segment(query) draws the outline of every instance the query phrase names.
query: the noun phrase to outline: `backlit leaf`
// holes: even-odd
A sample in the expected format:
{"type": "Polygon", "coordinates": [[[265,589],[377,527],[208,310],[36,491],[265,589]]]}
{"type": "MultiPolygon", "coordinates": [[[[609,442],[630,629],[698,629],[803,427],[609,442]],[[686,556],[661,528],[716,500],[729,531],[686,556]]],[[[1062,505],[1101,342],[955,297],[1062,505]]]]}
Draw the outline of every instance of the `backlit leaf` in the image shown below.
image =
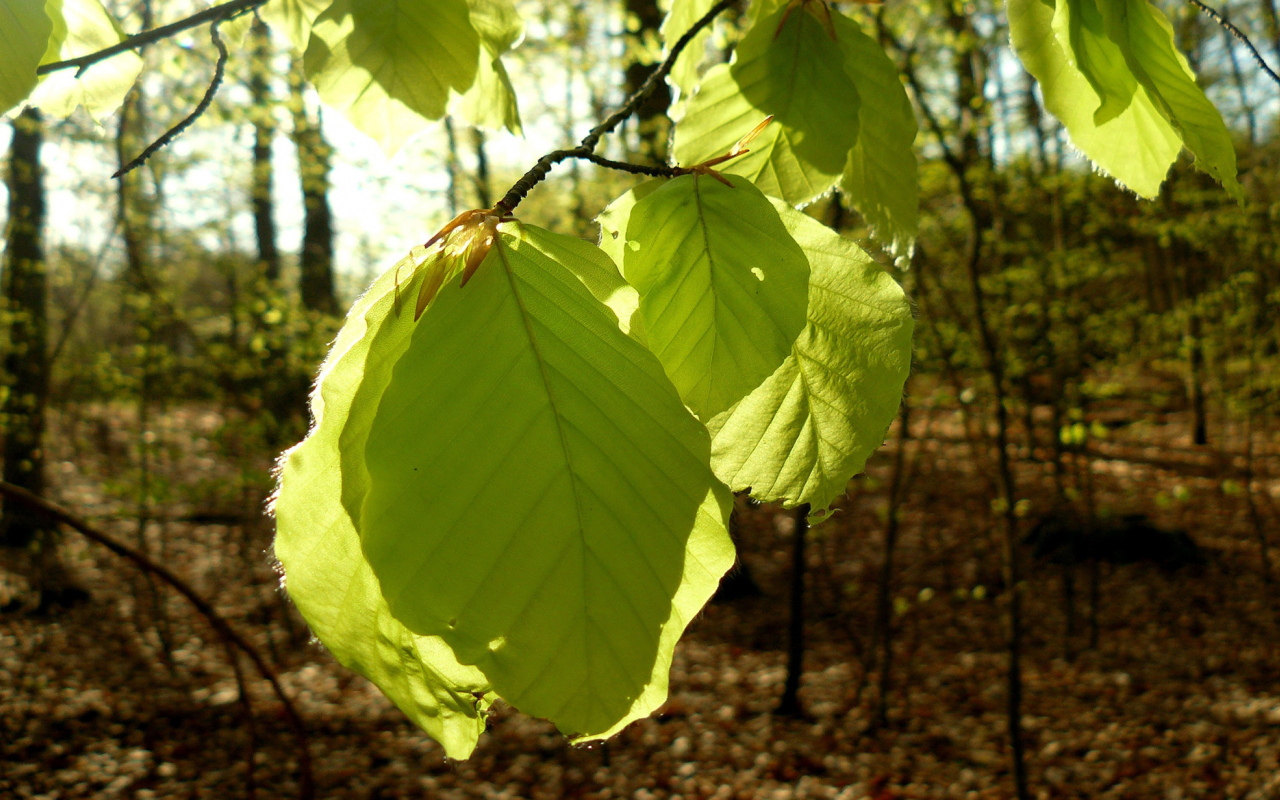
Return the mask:
{"type": "Polygon", "coordinates": [[[866,35],[853,20],[833,11],[832,18],[845,59],[845,69],[857,87],[860,99],[858,140],[850,154],[841,185],[844,195],[867,222],[872,232],[894,254],[904,255],[909,251],[918,231],[918,190],[917,163],[914,147],[917,125],[913,108],[900,79],[897,68],[877,41],[866,35]]]}
{"type": "Polygon", "coordinates": [[[717,474],[736,491],[750,489],[753,497],[765,502],[779,502],[788,507],[810,502],[815,514],[827,508],[880,445],[900,403],[911,360],[912,315],[904,293],[894,280],[856,245],[810,217],[775,201],[778,213],[807,256],[812,269],[807,324],[781,368],[732,409],[712,419],[708,426],[713,435],[712,462],[717,474]]]}
{"type": "Polygon", "coordinates": [[[732,188],[706,175],[686,175],[670,180],[635,204],[628,219],[623,267],[626,280],[637,289],[649,347],[657,355],[685,403],[704,421],[730,407],[777,370],[805,323],[809,266],[802,250],[794,241],[767,198],[745,178],[731,175],[732,188]]]}
{"type": "Polygon", "coordinates": [[[448,757],[467,758],[484,729],[484,713],[493,698],[484,675],[474,668],[461,666],[441,638],[416,636],[392,617],[374,576],[363,556],[355,526],[340,499],[344,481],[339,436],[344,433],[350,446],[363,447],[372,414],[353,422],[349,419],[356,388],[378,379],[378,367],[385,367],[385,357],[398,349],[392,335],[405,333],[404,329],[386,323],[392,318],[395,274],[393,269],[382,276],[352,310],[323,367],[311,402],[315,425],[306,439],[283,458],[280,487],[274,503],[277,531],[274,548],[285,569],[287,591],[313,631],[341,663],[370,679],[408,716],[442,744],[448,757]]]}
{"type": "Polygon", "coordinates": [[[475,82],[480,56],[480,36],[470,22],[467,0],[401,0],[391,3],[374,0],[337,0],[316,19],[305,56],[306,72],[326,103],[343,112],[358,128],[376,140],[389,153],[394,153],[428,121],[443,117],[452,91],[463,93],[475,82]]]}
{"type": "Polygon", "coordinates": [[[830,190],[841,176],[858,137],[860,100],[858,90],[843,68],[845,58],[837,42],[832,41],[822,23],[806,10],[793,11],[779,30],[785,10],[779,10],[759,20],[738,45],[731,65],[718,65],[709,70],[675,130],[675,157],[686,167],[725,154],[740,137],[770,113],[775,119],[752,144],[749,153],[724,165],[724,171],[747,177],[766,193],[798,206],[808,203],[830,190]]]}
{"type": "Polygon", "coordinates": [[[501,57],[517,45],[524,35],[523,22],[510,0],[469,0],[471,23],[480,35],[482,45],[476,79],[471,88],[453,103],[451,113],[455,113],[474,125],[494,129],[506,128],[518,136],[522,129],[516,94],[501,57]]]}
{"type": "Polygon", "coordinates": [[[605,735],[663,703],[673,646],[687,623],[709,597],[734,557],[723,523],[730,498],[708,467],[709,441],[704,428],[687,412],[654,356],[620,331],[615,315],[594,297],[576,273],[589,245],[528,226],[506,223],[494,248],[464,289],[448,283],[416,325],[407,314],[389,324],[403,328],[406,344],[380,397],[357,391],[356,404],[377,410],[362,454],[343,439],[343,478],[350,460],[364,460],[368,490],[361,499],[342,491],[349,509],[356,500],[363,549],[396,618],[418,634],[442,636],[463,663],[477,665],[503,699],[527,713],[551,719],[561,730],[584,737],[605,735]]]}
{"type": "MultiPolygon", "coordinates": [[[[101,120],[119,108],[141,72],[143,60],[133,52],[125,52],[92,65],[80,75],[73,69],[58,71],[43,77],[31,96],[30,103],[53,116],[66,117],[82,105],[93,118],[101,120]]],[[[50,41],[52,53],[47,51],[42,63],[68,60],[104,49],[127,38],[113,17],[106,11],[99,0],[48,0],[47,5],[54,19],[54,31],[50,41]]]]}
{"type": "Polygon", "coordinates": [[[0,5],[0,113],[6,112],[24,100],[37,84],[36,70],[46,52],[53,29],[51,17],[46,13],[44,0],[10,0],[0,5]]]}

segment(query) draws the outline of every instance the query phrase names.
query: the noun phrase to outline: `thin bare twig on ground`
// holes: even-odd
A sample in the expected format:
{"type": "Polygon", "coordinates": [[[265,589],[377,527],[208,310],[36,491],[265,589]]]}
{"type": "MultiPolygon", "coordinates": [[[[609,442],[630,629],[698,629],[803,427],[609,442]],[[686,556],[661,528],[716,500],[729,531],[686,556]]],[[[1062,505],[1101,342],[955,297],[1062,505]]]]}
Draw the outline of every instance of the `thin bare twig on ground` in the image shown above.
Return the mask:
{"type": "Polygon", "coordinates": [[[277,676],[254,646],[243,637],[198,593],[185,581],[141,552],[122,543],[92,526],[66,509],[13,484],[0,481],[0,494],[69,527],[118,555],[131,561],[139,568],[161,579],[190,602],[228,646],[234,646],[247,656],[263,679],[269,683],[280,702],[293,728],[298,746],[300,800],[314,800],[315,795],[308,739],[302,718],[284,691],[277,676]]]}

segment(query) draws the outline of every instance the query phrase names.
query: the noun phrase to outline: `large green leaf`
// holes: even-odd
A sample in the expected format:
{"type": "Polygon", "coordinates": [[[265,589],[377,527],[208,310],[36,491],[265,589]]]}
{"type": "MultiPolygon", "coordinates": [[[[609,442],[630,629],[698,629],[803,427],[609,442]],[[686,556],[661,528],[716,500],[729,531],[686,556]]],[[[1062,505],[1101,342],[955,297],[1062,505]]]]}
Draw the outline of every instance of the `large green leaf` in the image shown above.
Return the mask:
{"type": "Polygon", "coordinates": [[[850,153],[841,184],[842,191],[867,222],[873,234],[887,245],[892,253],[904,255],[909,251],[918,231],[918,178],[914,143],[918,130],[913,108],[900,79],[898,70],[879,43],[863,32],[856,22],[832,10],[833,25],[845,56],[845,69],[856,85],[860,99],[858,141],[850,153]]]}
{"type": "MultiPolygon", "coordinates": [[[[101,119],[118,109],[144,67],[142,59],[133,52],[126,52],[92,65],[81,74],[76,70],[64,70],[44,76],[31,96],[30,103],[53,116],[66,117],[82,105],[93,118],[101,119]]],[[[126,37],[115,20],[97,0],[47,0],[46,8],[54,22],[49,47],[41,63],[67,60],[98,51],[119,43],[126,37]]]]}
{"type": "Polygon", "coordinates": [[[37,83],[36,70],[46,52],[53,29],[53,22],[46,12],[44,0],[9,0],[0,5],[0,114],[6,112],[27,98],[37,83]]]}
{"type": "Polygon", "coordinates": [[[1073,143],[1100,168],[1143,197],[1154,197],[1184,143],[1193,153],[1198,166],[1218,179],[1234,196],[1240,197],[1232,139],[1219,114],[1198,86],[1184,58],[1174,49],[1172,30],[1163,14],[1144,0],[1063,0],[1055,6],[1045,0],[1008,0],[1008,13],[1012,43],[1023,63],[1040,84],[1046,107],[1066,125],[1073,143]]]}
{"type": "Polygon", "coordinates": [[[879,446],[898,408],[911,361],[912,314],[903,292],[890,276],[853,243],[804,214],[775,202],[784,223],[803,249],[812,267],[807,324],[782,366],[759,387],[730,410],[711,420],[712,463],[716,473],[736,491],[750,490],[753,498],[793,506],[810,502],[816,515],[844,492],[850,478],[862,470],[869,455],[879,446]]]}
{"type": "MultiPolygon", "coordinates": [[[[378,368],[385,368],[386,356],[397,349],[389,334],[405,335],[394,316],[394,271],[387,271],[353,308],[321,371],[311,403],[315,424],[307,438],[284,457],[274,510],[277,521],[275,552],[284,567],[288,592],[313,631],[341,663],[370,679],[407,715],[443,745],[448,757],[467,758],[484,729],[484,713],[494,697],[482,672],[460,665],[440,638],[416,636],[392,617],[374,576],[363,556],[354,523],[340,500],[343,483],[340,434],[362,448],[372,416],[350,420],[357,388],[379,380],[378,368]]],[[[390,370],[382,369],[383,386],[390,370]]]]}
{"type": "Polygon", "coordinates": [[[844,54],[812,13],[796,9],[779,29],[785,9],[760,18],[738,45],[732,64],[712,67],[691,100],[686,115],[675,127],[675,155],[680,164],[689,166],[727,153],[739,138],[769,114],[776,119],[752,142],[749,153],[726,164],[725,170],[748,178],[767,194],[800,206],[826,193],[839,180],[858,137],[860,100],[858,90],[843,68],[844,54]]]}
{"type": "Polygon", "coordinates": [[[561,730],[589,737],[606,735],[663,702],[673,646],[689,620],[710,596],[734,556],[724,525],[730,497],[708,468],[709,442],[705,429],[686,411],[655,357],[620,331],[616,316],[589,291],[578,272],[606,270],[608,261],[598,249],[567,237],[510,222],[467,286],[446,285],[416,325],[408,314],[394,323],[406,331],[407,346],[391,368],[391,379],[379,398],[356,396],[361,407],[377,406],[363,454],[344,447],[343,478],[349,460],[364,460],[368,489],[360,499],[343,489],[344,503],[357,500],[362,547],[396,618],[418,634],[442,636],[462,662],[478,666],[501,697],[527,713],[550,718],[561,730]]]}
{"type": "Polygon", "coordinates": [[[518,136],[523,131],[515,91],[501,57],[517,45],[524,35],[524,25],[511,0],[469,0],[471,23],[479,33],[482,45],[476,79],[472,87],[453,104],[452,111],[474,125],[493,129],[506,128],[518,136]]]}
{"type": "Polygon", "coordinates": [[[635,204],[628,219],[623,267],[626,279],[640,294],[640,311],[650,349],[658,356],[684,402],[704,421],[726,409],[756,387],[782,363],[805,323],[809,266],[802,250],[794,241],[767,198],[745,178],[731,175],[732,188],[704,175],[686,175],[670,180],[635,204]]]}
{"type": "Polygon", "coordinates": [[[470,22],[467,0],[336,0],[315,21],[304,59],[307,74],[325,102],[343,112],[358,128],[376,140],[388,153],[393,153],[429,121],[443,117],[452,91],[463,93],[475,82],[480,56],[480,36],[470,22]]]}
{"type": "Polygon", "coordinates": [[[332,0],[270,0],[257,11],[262,19],[285,34],[294,49],[300,52],[305,52],[309,43],[312,27],[318,17],[331,4],[332,0]]]}
{"type": "Polygon", "coordinates": [[[1130,70],[1181,137],[1184,144],[1193,155],[1198,168],[1214,177],[1234,197],[1243,202],[1243,192],[1237,180],[1236,156],[1231,136],[1220,113],[1196,83],[1195,75],[1185,58],[1175,49],[1173,29],[1164,13],[1145,0],[1099,0],[1110,37],[1120,43],[1130,70]]]}
{"type": "MultiPolygon", "coordinates": [[[[705,58],[707,41],[712,31],[709,24],[690,41],[674,64],[667,77],[668,83],[677,89],[676,104],[683,104],[694,91],[699,81],[699,70],[705,58]]],[[[709,12],[715,0],[672,0],[670,9],[660,29],[663,40],[665,56],[679,39],[698,21],[709,12]]]]}

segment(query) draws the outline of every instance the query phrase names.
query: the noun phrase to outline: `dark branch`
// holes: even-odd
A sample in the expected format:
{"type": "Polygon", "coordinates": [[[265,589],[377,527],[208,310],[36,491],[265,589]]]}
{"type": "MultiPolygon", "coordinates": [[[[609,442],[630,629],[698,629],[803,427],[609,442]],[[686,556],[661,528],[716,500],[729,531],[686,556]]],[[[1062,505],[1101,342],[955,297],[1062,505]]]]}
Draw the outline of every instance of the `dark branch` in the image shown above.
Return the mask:
{"type": "Polygon", "coordinates": [[[1280,75],[1273,71],[1256,48],[1245,34],[1218,12],[1199,0],[1189,0],[1190,3],[1198,8],[1211,18],[1238,40],[1248,49],[1258,66],[1275,82],[1280,86],[1280,75]]]}
{"type": "Polygon", "coordinates": [[[281,686],[277,677],[257,650],[245,639],[198,593],[187,583],[164,566],[152,560],[149,556],[124,544],[95,528],[69,511],[22,488],[0,480],[0,495],[22,504],[52,520],[64,524],[119,556],[133,562],[138,568],[161,579],[188,600],[225,642],[245,653],[260,674],[272,687],[294,729],[297,741],[300,777],[299,784],[299,797],[303,800],[315,798],[308,741],[303,720],[281,686]]]}
{"type": "Polygon", "coordinates": [[[136,34],[111,47],[69,60],[42,65],[37,70],[38,76],[75,67],[80,74],[91,65],[131,50],[136,50],[208,22],[228,19],[265,4],[268,0],[231,0],[173,23],[136,34]]]}
{"type": "Polygon", "coordinates": [[[682,173],[677,168],[666,166],[650,166],[612,160],[593,153],[588,153],[577,157],[606,168],[633,174],[645,175],[655,177],[674,177],[682,173]]]}
{"type": "Polygon", "coordinates": [[[698,33],[712,23],[719,14],[740,0],[719,0],[705,15],[696,22],[677,40],[664,60],[658,67],[623,105],[588,133],[577,147],[569,150],[557,150],[542,157],[509,191],[495,207],[511,213],[535,185],[543,180],[555,164],[570,158],[583,158],[590,161],[601,138],[615,129],[621,122],[634,113],[639,106],[664,80],[683,51],[698,33]]]}
{"type": "Polygon", "coordinates": [[[228,55],[227,49],[219,34],[218,28],[225,18],[219,18],[214,20],[210,27],[211,40],[219,52],[212,80],[204,95],[194,110],[185,118],[170,129],[125,166],[112,175],[113,178],[119,178],[146,163],[149,158],[174,140],[200,117],[210,106],[223,79],[228,55]]]}

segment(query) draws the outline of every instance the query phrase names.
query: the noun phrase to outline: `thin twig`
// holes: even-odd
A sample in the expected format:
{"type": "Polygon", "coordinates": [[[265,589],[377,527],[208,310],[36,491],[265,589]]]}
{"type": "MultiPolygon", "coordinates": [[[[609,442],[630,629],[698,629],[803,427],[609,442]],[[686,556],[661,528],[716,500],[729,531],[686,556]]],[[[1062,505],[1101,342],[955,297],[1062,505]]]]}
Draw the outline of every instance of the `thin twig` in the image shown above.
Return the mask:
{"type": "Polygon", "coordinates": [[[589,153],[578,157],[603,167],[632,174],[645,175],[655,177],[673,177],[682,174],[677,168],[659,165],[655,166],[637,164],[612,160],[593,153],[589,153]]]}
{"type": "Polygon", "coordinates": [[[239,654],[229,642],[224,642],[224,646],[235,677],[247,736],[246,755],[246,797],[250,800],[256,800],[256,782],[255,773],[256,751],[256,726],[252,704],[244,674],[239,661],[239,654]]]}
{"type": "Polygon", "coordinates": [[[626,102],[587,134],[576,149],[557,150],[545,155],[515,184],[495,207],[510,215],[533,187],[544,179],[554,165],[569,158],[580,158],[590,160],[601,138],[612,131],[624,120],[634,113],[639,106],[664,80],[687,45],[722,12],[740,0],[719,0],[705,15],[696,22],[677,40],[664,60],[626,102]]]}
{"type": "Polygon", "coordinates": [[[150,30],[141,32],[105,49],[69,60],[50,63],[38,67],[37,74],[42,75],[73,68],[77,69],[77,78],[91,65],[129,51],[138,49],[214,20],[226,20],[265,4],[268,0],[233,0],[226,3],[215,6],[173,23],[150,30]]]}
{"type": "Polygon", "coordinates": [[[158,577],[183,595],[221,637],[244,653],[254,665],[259,674],[271,685],[293,727],[298,746],[300,800],[313,800],[315,794],[308,740],[303,720],[281,686],[277,677],[258,651],[245,639],[199,594],[186,582],[164,566],[157,563],[143,553],[98,530],[69,511],[22,488],[0,480],[0,494],[67,526],[118,555],[131,561],[142,570],[158,577]]]}
{"type": "Polygon", "coordinates": [[[213,21],[210,27],[211,40],[219,52],[212,80],[204,95],[194,110],[185,118],[170,129],[145,149],[135,158],[111,176],[119,178],[146,163],[149,158],[176,138],[199,118],[210,106],[223,79],[228,55],[227,49],[219,34],[218,28],[225,18],[218,18],[213,21]]]}
{"type": "Polygon", "coordinates": [[[1258,66],[1275,82],[1280,86],[1280,75],[1273,71],[1246,35],[1217,11],[1199,0],[1189,0],[1190,3],[1198,8],[1211,18],[1238,40],[1248,49],[1258,66]]]}

